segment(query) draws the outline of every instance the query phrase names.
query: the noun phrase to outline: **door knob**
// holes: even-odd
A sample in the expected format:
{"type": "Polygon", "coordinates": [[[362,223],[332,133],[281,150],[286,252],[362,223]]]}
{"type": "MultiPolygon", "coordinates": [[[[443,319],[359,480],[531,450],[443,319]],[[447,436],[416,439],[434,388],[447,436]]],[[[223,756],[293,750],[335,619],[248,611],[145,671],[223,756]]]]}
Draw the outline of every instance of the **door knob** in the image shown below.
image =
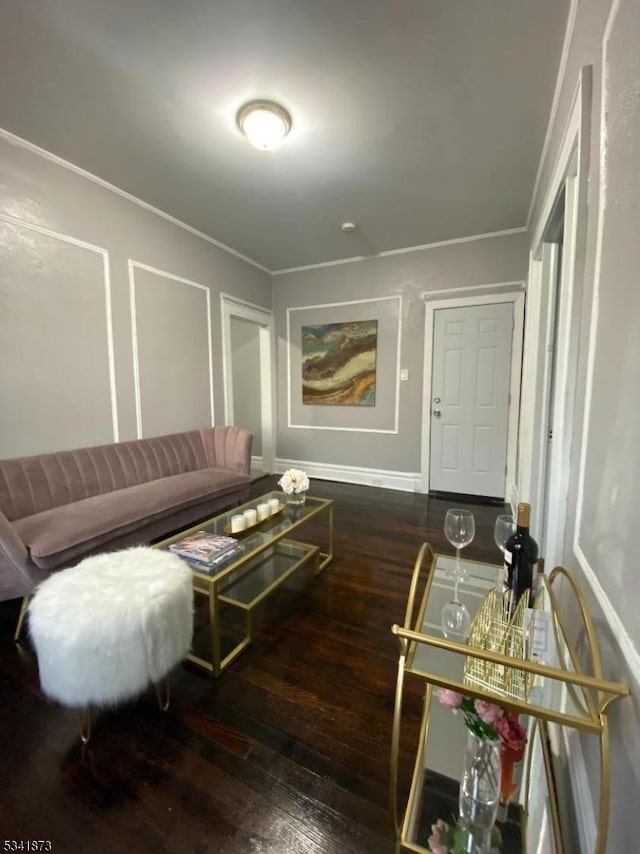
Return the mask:
{"type": "Polygon", "coordinates": [[[441,410],[437,409],[434,409],[433,412],[434,417],[439,418],[441,417],[441,410]]]}

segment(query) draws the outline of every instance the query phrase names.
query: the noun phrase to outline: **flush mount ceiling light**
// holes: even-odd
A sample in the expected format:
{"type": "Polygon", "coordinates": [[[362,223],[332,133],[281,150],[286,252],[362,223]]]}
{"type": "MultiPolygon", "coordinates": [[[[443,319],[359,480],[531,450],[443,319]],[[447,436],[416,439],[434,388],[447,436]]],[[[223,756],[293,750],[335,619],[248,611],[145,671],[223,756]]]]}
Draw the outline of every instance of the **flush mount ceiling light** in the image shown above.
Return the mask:
{"type": "Polygon", "coordinates": [[[255,101],[242,106],[237,115],[237,125],[254,147],[263,150],[273,150],[287,134],[291,127],[291,118],[288,112],[280,105],[266,101],[255,101]]]}

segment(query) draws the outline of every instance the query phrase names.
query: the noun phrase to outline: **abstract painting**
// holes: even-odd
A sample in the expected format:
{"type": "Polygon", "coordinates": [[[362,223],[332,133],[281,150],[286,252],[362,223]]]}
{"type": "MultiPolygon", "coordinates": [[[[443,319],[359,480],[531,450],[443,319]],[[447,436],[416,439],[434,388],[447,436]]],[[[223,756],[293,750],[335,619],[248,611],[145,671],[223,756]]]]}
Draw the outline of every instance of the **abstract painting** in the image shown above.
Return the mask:
{"type": "Polygon", "coordinates": [[[308,326],[302,326],[302,380],[303,404],[375,406],[376,386],[377,320],[369,320],[308,326]]]}

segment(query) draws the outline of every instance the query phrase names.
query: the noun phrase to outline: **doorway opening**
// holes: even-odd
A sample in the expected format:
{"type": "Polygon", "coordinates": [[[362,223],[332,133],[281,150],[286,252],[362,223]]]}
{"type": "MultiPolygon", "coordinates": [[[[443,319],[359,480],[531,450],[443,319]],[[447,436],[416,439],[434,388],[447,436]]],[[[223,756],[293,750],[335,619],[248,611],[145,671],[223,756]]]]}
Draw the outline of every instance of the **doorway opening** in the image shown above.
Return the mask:
{"type": "Polygon", "coordinates": [[[274,472],[275,452],[274,321],[272,312],[221,293],[225,424],[243,426],[251,430],[254,436],[252,450],[251,475],[255,478],[274,472]]]}

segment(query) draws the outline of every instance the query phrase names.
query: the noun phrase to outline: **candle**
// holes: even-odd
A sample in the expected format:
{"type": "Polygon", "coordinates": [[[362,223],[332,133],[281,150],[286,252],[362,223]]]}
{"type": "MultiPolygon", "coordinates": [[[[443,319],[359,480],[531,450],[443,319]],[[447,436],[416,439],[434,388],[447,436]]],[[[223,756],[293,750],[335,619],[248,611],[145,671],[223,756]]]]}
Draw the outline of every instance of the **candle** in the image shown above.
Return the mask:
{"type": "Polygon", "coordinates": [[[246,528],[256,524],[257,520],[257,511],[251,508],[244,511],[243,515],[246,523],[246,528]]]}
{"type": "Polygon", "coordinates": [[[269,511],[271,515],[275,514],[280,508],[280,502],[278,498],[269,498],[268,503],[269,511]]]}
{"type": "Polygon", "coordinates": [[[231,532],[234,533],[239,532],[244,530],[246,526],[245,518],[243,514],[239,514],[231,516],[231,532]]]}
{"type": "Polygon", "coordinates": [[[270,514],[270,508],[268,503],[259,503],[257,506],[257,517],[258,521],[262,521],[268,518],[270,514]]]}

